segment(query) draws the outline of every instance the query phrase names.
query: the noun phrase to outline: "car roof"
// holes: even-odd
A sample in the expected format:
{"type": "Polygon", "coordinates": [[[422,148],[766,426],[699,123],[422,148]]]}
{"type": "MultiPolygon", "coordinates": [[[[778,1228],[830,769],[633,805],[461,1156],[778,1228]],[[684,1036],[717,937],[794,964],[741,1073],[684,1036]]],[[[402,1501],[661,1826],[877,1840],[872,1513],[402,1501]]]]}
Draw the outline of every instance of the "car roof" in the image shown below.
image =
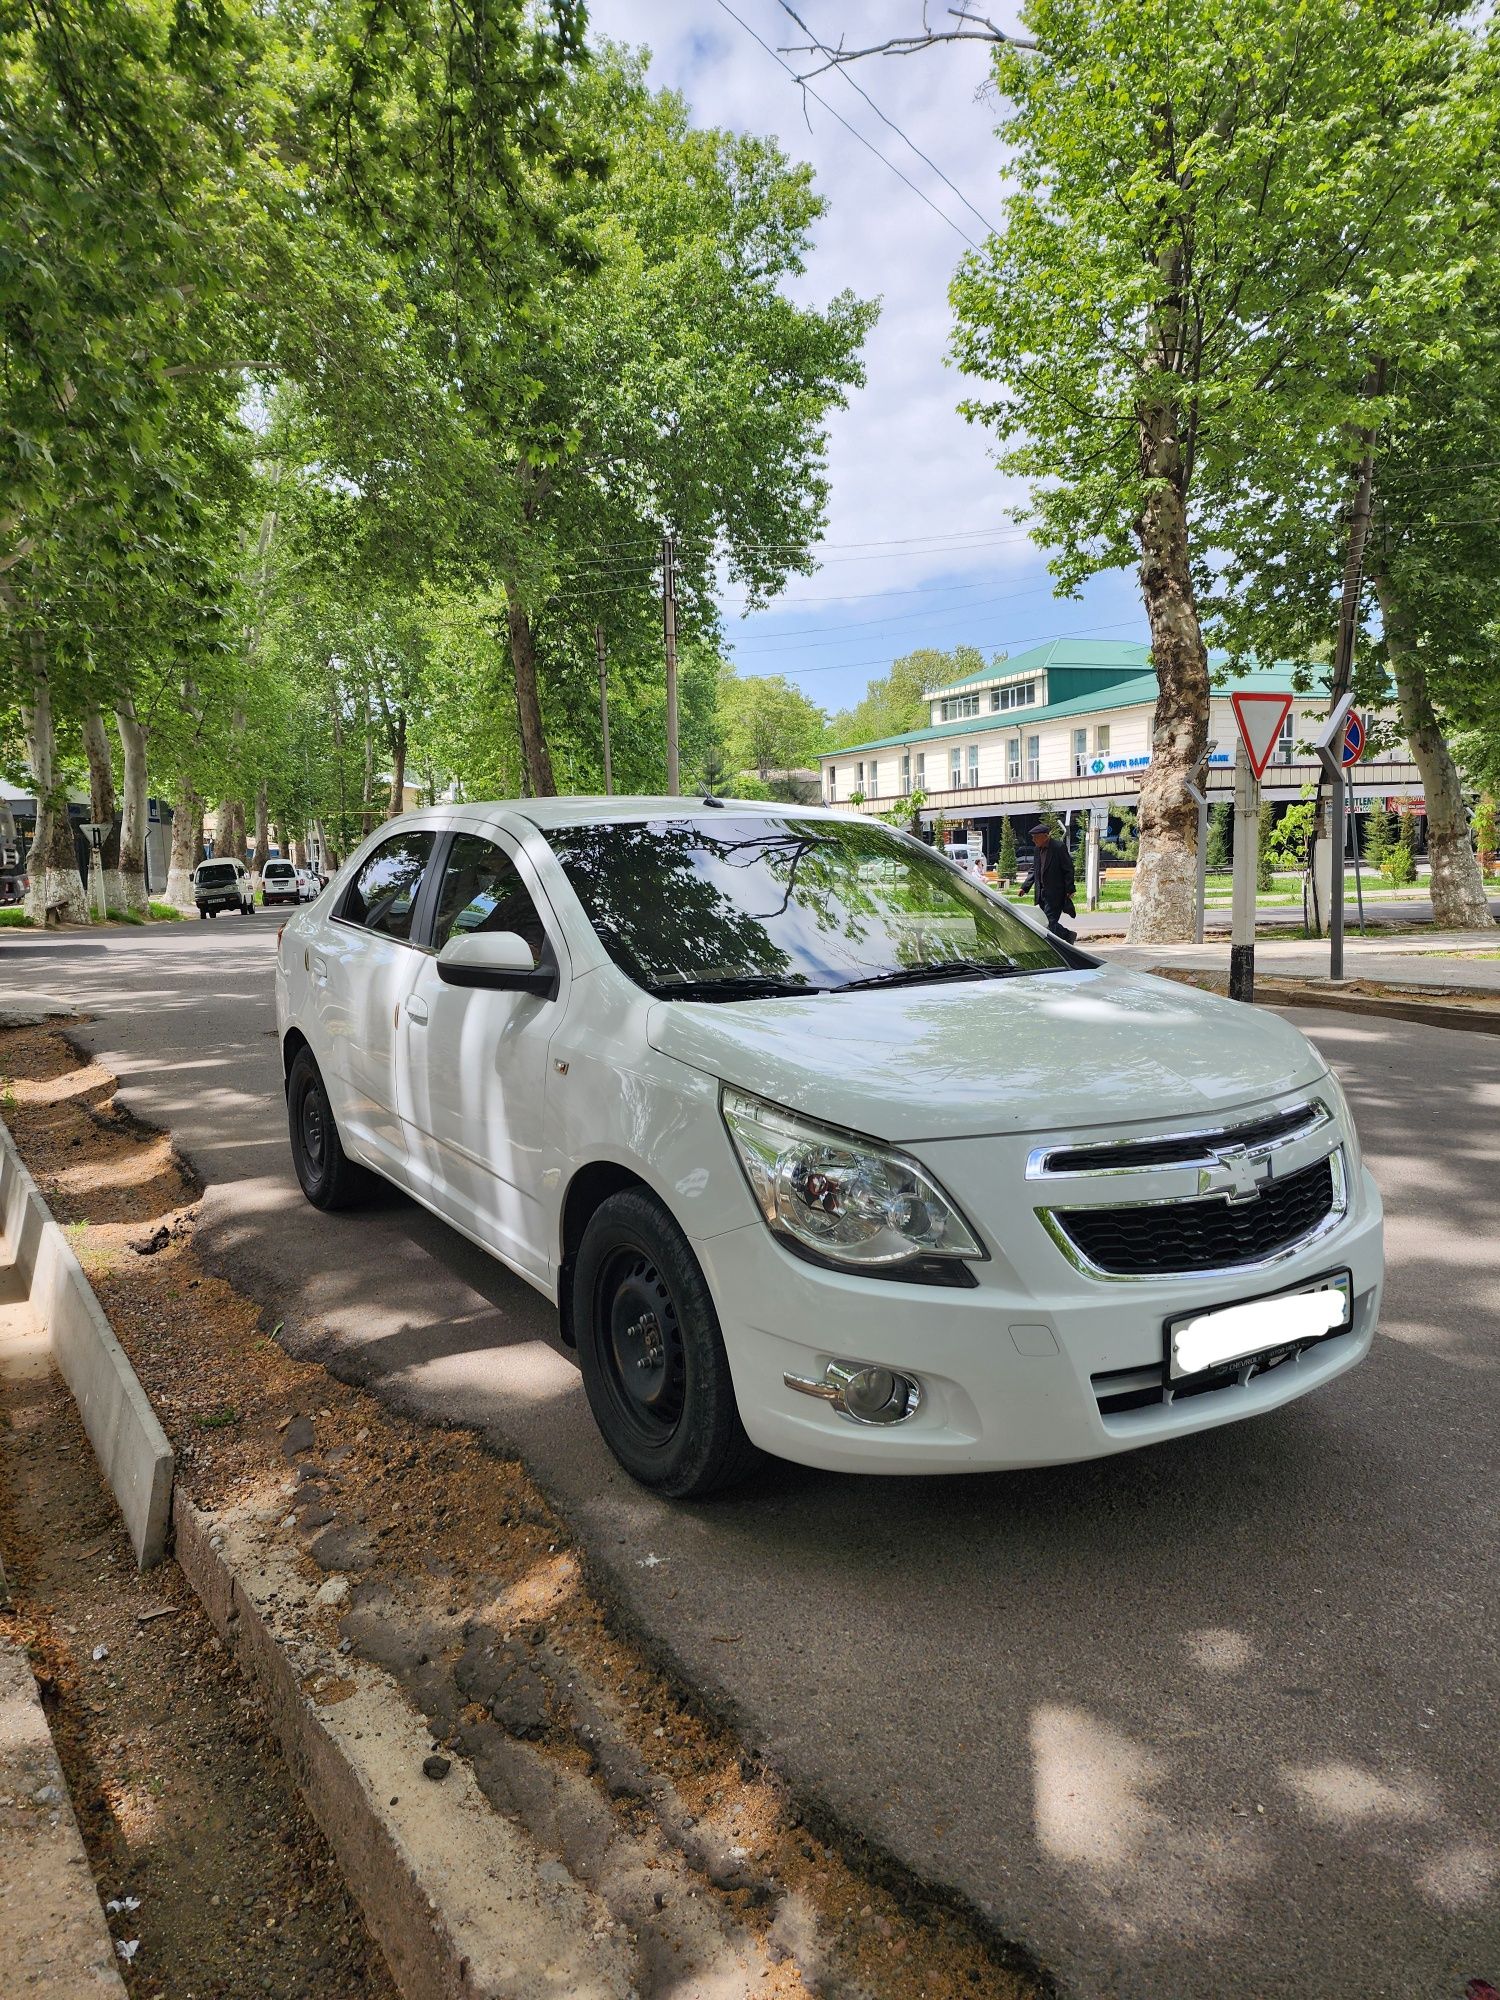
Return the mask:
{"type": "Polygon", "coordinates": [[[714,796],[711,802],[702,794],[621,796],[579,795],[490,802],[527,819],[541,831],[572,825],[688,818],[709,820],[728,809],[740,814],[787,815],[849,818],[848,814],[830,813],[826,808],[760,800],[746,800],[714,796]]]}

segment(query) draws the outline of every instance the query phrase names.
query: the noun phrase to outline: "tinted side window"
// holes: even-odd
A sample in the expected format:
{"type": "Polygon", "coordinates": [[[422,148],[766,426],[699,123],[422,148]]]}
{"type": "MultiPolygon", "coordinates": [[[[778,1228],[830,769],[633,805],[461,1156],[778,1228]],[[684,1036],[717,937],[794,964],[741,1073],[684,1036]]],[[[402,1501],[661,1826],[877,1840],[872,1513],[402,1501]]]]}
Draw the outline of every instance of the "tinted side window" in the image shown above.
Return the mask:
{"type": "Polygon", "coordinates": [[[546,942],[544,929],[533,899],[510,859],[497,844],[474,834],[458,834],[450,847],[440,890],[432,943],[439,952],[450,937],[473,932],[513,932],[523,937],[539,961],[546,942]]]}
{"type": "Polygon", "coordinates": [[[381,934],[404,940],[409,939],[414,910],[433,845],[434,835],[428,831],[398,834],[380,845],[363,864],[346,894],[340,914],[344,920],[381,934]]]}

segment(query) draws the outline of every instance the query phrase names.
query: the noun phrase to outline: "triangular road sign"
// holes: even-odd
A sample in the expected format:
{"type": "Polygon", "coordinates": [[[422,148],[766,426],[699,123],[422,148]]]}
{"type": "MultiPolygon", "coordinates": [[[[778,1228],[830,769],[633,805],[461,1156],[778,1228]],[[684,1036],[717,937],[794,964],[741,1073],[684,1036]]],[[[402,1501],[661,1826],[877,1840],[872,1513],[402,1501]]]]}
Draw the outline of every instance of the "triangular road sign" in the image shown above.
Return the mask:
{"type": "Polygon", "coordinates": [[[1285,720],[1293,705],[1293,695],[1280,693],[1239,691],[1232,694],[1232,704],[1236,721],[1255,779],[1260,779],[1270,759],[1285,720]]]}

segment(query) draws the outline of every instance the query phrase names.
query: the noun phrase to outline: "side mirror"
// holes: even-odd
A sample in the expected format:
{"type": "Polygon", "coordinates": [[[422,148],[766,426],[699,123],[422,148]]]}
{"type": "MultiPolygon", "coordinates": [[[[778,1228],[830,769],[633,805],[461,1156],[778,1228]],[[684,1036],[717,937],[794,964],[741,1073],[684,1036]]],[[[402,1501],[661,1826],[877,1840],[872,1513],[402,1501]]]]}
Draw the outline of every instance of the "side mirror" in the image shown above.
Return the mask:
{"type": "Polygon", "coordinates": [[[450,937],[438,955],[437,970],[440,978],[449,985],[529,993],[545,999],[555,999],[559,987],[556,964],[537,963],[527,942],[514,932],[474,932],[450,937]]]}

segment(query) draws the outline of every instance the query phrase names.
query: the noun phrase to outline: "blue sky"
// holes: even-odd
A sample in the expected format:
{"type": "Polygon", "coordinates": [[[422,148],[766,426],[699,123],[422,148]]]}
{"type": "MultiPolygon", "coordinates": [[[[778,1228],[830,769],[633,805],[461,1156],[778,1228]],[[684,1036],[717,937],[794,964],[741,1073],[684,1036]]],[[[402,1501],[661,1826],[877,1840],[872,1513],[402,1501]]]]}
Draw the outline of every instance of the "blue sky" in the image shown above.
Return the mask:
{"type": "MultiPolygon", "coordinates": [[[[1053,599],[1044,556],[1007,514],[1019,491],[993,468],[988,437],[956,414],[964,379],[944,362],[950,325],[947,286],[958,257],[1000,209],[1000,156],[983,47],[958,43],[904,58],[879,58],[815,81],[829,109],[809,100],[746,28],[780,51],[804,38],[776,0],[727,0],[744,27],[716,0],[590,0],[594,32],[652,50],[652,81],[681,90],[701,122],[777,135],[790,155],[811,162],[828,205],[799,294],[819,301],[845,287],[882,300],[881,320],[866,350],[867,384],[833,420],[830,434],[831,516],[816,575],[797,579],[771,608],[742,618],[737,597],[724,598],[726,632],[741,673],[782,673],[827,710],[849,705],[903,651],[968,642],[991,655],[1066,633],[1142,641],[1148,633],[1133,573],[1093,579],[1077,603],[1053,599]],[[924,163],[859,95],[855,82],[934,164],[924,163]],[[907,186],[832,116],[834,110],[922,192],[907,186]]],[[[824,39],[865,43],[921,27],[922,0],[802,0],[797,9],[824,39]]],[[[1002,4],[993,19],[1013,24],[1014,8],[1002,4]]]]}

